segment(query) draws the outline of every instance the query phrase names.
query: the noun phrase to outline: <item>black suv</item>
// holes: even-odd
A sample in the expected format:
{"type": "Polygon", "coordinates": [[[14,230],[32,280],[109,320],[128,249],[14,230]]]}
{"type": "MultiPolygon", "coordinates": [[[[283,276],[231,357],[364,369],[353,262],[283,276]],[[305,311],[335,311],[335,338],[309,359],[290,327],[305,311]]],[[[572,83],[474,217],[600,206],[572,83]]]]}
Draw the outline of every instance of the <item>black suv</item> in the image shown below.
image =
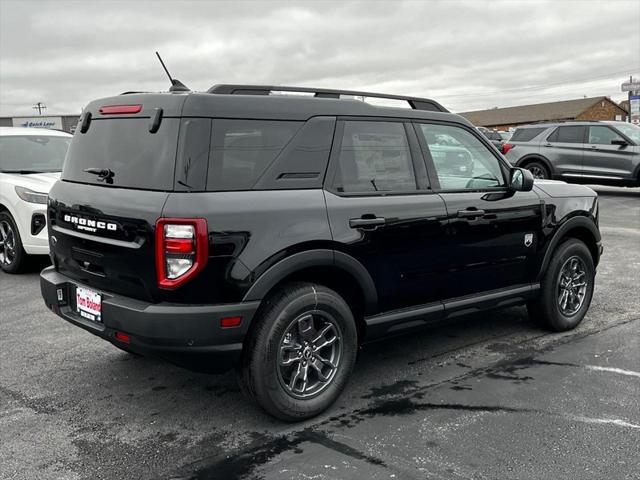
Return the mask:
{"type": "Polygon", "coordinates": [[[325,410],[339,395],[353,369],[359,346],[364,342],[451,317],[492,308],[526,304],[532,317],[554,330],[570,330],[582,320],[590,304],[601,247],[596,193],[586,187],[555,182],[535,184],[529,171],[510,167],[485,137],[464,118],[451,114],[433,100],[344,91],[278,87],[218,85],[206,92],[128,94],[92,102],[84,109],[61,176],[50,192],[48,210],[52,266],[41,273],[41,291],[47,306],[61,317],[129,352],[158,356],[177,363],[220,370],[237,365],[242,389],[268,412],[286,421],[307,418],[325,410]],[[388,97],[412,108],[378,107],[346,96],[388,97]],[[467,170],[447,168],[447,148],[460,152],[473,163],[467,170]],[[456,144],[443,147],[442,138],[456,144]]]}

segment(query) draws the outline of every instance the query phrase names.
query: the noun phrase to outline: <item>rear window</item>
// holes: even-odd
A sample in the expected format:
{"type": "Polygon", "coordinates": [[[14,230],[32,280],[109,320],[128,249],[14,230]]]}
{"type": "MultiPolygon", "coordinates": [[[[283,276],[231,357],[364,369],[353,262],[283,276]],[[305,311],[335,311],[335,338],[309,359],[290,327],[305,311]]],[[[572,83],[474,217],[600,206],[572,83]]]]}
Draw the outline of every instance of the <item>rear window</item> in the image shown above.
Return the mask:
{"type": "Polygon", "coordinates": [[[211,191],[238,190],[250,190],[256,181],[294,136],[303,123],[295,121],[236,120],[213,119],[210,153],[206,190],[211,191]]]}
{"type": "Polygon", "coordinates": [[[96,119],[92,121],[87,132],[74,135],[62,173],[62,180],[101,185],[105,185],[105,181],[100,181],[98,176],[84,171],[89,168],[109,170],[113,172],[111,186],[117,187],[156,190],[173,190],[175,162],[180,119],[164,118],[158,131],[153,134],[149,132],[149,118],[120,118],[118,119],[96,119]]]}
{"type": "Polygon", "coordinates": [[[72,137],[40,135],[26,135],[22,136],[0,136],[0,171],[9,173],[14,172],[36,173],[45,172],[60,172],[72,137]]]}
{"type": "Polygon", "coordinates": [[[512,142],[520,141],[518,142],[526,142],[531,140],[543,132],[547,128],[524,128],[522,129],[517,129],[514,133],[509,140],[512,142]]]}

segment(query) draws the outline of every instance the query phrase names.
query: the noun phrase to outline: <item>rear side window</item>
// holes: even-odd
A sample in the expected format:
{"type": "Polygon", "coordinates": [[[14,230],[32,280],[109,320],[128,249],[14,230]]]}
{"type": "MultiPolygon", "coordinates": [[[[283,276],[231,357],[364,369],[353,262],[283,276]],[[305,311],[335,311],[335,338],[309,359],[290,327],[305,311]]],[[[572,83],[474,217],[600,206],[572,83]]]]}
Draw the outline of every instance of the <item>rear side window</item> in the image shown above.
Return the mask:
{"type": "Polygon", "coordinates": [[[106,185],[105,181],[100,181],[99,176],[84,171],[88,168],[108,170],[112,172],[108,184],[115,187],[157,190],[173,190],[174,171],[178,136],[179,119],[165,118],[161,123],[159,130],[153,134],[149,132],[149,118],[120,118],[118,119],[94,119],[87,132],[74,135],[64,166],[62,174],[62,180],[101,185],[106,185]]]}
{"type": "Polygon", "coordinates": [[[526,142],[530,141],[544,131],[547,128],[523,128],[521,129],[517,129],[514,133],[509,140],[512,142],[526,142]]]}
{"type": "Polygon", "coordinates": [[[334,188],[339,192],[354,193],[401,191],[417,191],[417,186],[408,143],[403,123],[393,122],[346,121],[338,161],[338,166],[333,184],[334,188]]]}
{"type": "Polygon", "coordinates": [[[567,143],[584,143],[585,126],[560,126],[546,139],[550,142],[567,143]]]}
{"type": "Polygon", "coordinates": [[[214,119],[212,128],[211,145],[207,178],[207,191],[244,190],[250,189],[265,170],[276,158],[293,137],[303,122],[287,121],[243,120],[232,120],[214,119]]]}

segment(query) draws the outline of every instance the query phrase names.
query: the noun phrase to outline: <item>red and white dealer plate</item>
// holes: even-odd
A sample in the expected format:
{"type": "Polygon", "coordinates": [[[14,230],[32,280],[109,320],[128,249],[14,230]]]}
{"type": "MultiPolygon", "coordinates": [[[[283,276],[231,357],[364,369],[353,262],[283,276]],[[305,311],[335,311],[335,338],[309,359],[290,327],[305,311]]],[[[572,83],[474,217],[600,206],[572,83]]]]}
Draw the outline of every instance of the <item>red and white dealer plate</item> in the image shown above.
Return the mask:
{"type": "Polygon", "coordinates": [[[89,320],[101,323],[102,321],[102,299],[99,293],[84,287],[76,287],[76,310],[80,316],[89,320]]]}

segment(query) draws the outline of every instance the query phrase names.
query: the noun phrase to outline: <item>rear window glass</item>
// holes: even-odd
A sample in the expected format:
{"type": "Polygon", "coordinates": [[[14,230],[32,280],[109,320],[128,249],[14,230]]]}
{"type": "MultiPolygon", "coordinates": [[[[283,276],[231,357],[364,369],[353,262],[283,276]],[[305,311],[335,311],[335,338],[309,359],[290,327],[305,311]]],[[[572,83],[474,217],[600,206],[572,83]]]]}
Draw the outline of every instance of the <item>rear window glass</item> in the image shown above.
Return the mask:
{"type": "Polygon", "coordinates": [[[51,172],[60,172],[72,137],[38,135],[26,135],[22,136],[0,136],[0,172],[23,172],[28,173],[51,172]]]}
{"type": "Polygon", "coordinates": [[[358,193],[384,191],[416,191],[417,186],[404,124],[395,122],[346,121],[338,162],[339,167],[334,180],[334,187],[338,192],[353,193],[358,193]]]}
{"type": "Polygon", "coordinates": [[[584,143],[585,126],[563,126],[557,128],[554,133],[549,136],[547,140],[551,142],[568,143],[584,143]]]}
{"type": "Polygon", "coordinates": [[[116,187],[156,190],[173,190],[173,184],[178,132],[180,120],[173,118],[164,118],[158,131],[153,134],[149,132],[149,118],[128,118],[126,119],[97,119],[92,121],[87,132],[74,135],[62,173],[62,180],[101,185],[105,185],[105,181],[100,181],[99,176],[84,171],[89,168],[108,170],[112,172],[110,185],[116,187]]]}
{"type": "Polygon", "coordinates": [[[509,141],[516,142],[514,141],[526,142],[531,140],[543,132],[547,128],[528,128],[524,129],[517,129],[511,137],[509,141]]]}
{"type": "Polygon", "coordinates": [[[303,122],[291,121],[233,120],[213,119],[210,154],[206,188],[208,191],[245,190],[250,189],[265,170],[277,157],[283,149],[293,137],[303,122]]]}

